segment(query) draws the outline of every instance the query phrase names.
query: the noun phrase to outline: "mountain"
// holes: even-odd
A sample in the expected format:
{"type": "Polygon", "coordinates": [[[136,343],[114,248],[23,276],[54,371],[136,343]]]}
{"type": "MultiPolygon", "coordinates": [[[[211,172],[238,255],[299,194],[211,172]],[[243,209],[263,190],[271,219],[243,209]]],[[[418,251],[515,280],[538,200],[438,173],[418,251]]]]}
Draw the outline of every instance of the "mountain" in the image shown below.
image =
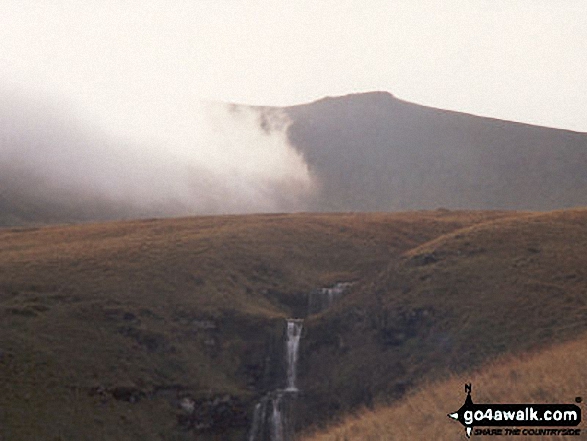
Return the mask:
{"type": "MultiPolygon", "coordinates": [[[[0,142],[11,143],[0,147],[0,225],[27,225],[205,214],[240,213],[244,211],[295,212],[396,211],[440,208],[463,209],[552,210],[587,205],[587,134],[490,119],[408,103],[383,91],[323,99],[309,104],[281,108],[228,105],[228,109],[245,109],[257,112],[250,124],[258,120],[260,134],[286,130],[285,136],[290,145],[301,155],[313,183],[312,191],[305,191],[292,173],[288,179],[271,180],[269,170],[252,182],[225,171],[217,176],[196,165],[179,170],[178,165],[161,153],[153,158],[137,144],[126,152],[119,150],[118,141],[92,131],[71,116],[53,117],[49,107],[27,114],[27,103],[22,103],[0,114],[0,124],[7,134],[0,142]],[[283,126],[283,116],[290,124],[283,126]]],[[[236,161],[246,164],[248,143],[236,161]]],[[[287,151],[281,153],[285,162],[292,159],[287,151]]],[[[222,133],[223,127],[215,127],[216,133],[222,133]]]]}
{"type": "MultiPolygon", "coordinates": [[[[270,214],[147,219],[154,216],[185,214],[179,201],[164,200],[164,206],[133,205],[124,198],[111,198],[92,185],[79,189],[70,177],[85,176],[87,168],[63,169],[61,160],[76,154],[80,166],[104,160],[117,180],[101,182],[122,192],[126,170],[140,162],[140,148],[127,161],[109,161],[117,146],[85,134],[62,136],[48,118],[52,139],[68,141],[67,150],[52,143],[56,157],[28,155],[22,163],[0,156],[0,226],[0,234],[0,439],[231,440],[247,439],[259,408],[289,415],[288,430],[299,432],[320,426],[366,407],[387,406],[434,381],[443,381],[455,374],[467,376],[496,359],[562,345],[587,331],[586,277],[587,211],[579,208],[548,212],[539,210],[585,204],[585,152],[587,135],[478,117],[409,104],[383,92],[324,99],[310,104],[284,108],[254,108],[262,131],[279,130],[272,122],[286,115],[288,141],[301,154],[317,187],[304,202],[308,210],[352,213],[270,214]],[[286,404],[281,401],[291,365],[288,318],[304,319],[296,358],[298,402],[286,404]],[[138,220],[78,225],[42,226],[48,223],[72,223],[142,217],[138,220]],[[88,158],[82,147],[90,141],[110,146],[88,158]],[[42,165],[46,162],[63,173],[61,181],[52,180],[42,165]],[[450,210],[454,207],[501,208],[493,211],[450,210]],[[428,208],[436,210],[397,212],[406,208],[428,208]]],[[[42,143],[44,131],[31,131],[31,137],[12,137],[42,143]]],[[[155,167],[165,178],[173,166],[155,167]]],[[[140,185],[136,194],[148,194],[152,187],[140,185]]],[[[144,184],[150,176],[136,170],[144,184]]]]}
{"type": "Polygon", "coordinates": [[[278,109],[264,108],[267,113],[284,111],[291,120],[288,135],[290,142],[300,151],[321,188],[309,205],[309,211],[395,211],[444,207],[451,209],[506,209],[551,210],[587,205],[587,134],[504,121],[422,106],[403,101],[386,92],[372,92],[324,99],[308,104],[278,109]]]}

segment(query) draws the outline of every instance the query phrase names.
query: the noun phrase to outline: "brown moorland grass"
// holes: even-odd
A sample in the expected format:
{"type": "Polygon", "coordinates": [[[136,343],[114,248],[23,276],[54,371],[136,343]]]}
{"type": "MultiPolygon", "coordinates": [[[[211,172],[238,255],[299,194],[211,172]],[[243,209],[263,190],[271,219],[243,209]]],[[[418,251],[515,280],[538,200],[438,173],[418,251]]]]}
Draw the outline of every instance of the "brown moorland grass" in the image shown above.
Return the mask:
{"type": "Polygon", "coordinates": [[[515,217],[492,220],[450,232],[408,250],[399,258],[391,261],[386,269],[354,290],[331,309],[306,321],[300,359],[300,384],[308,403],[302,425],[347,413],[361,406],[392,402],[411,389],[431,380],[442,378],[451,373],[467,372],[503,354],[517,354],[572,339],[587,330],[587,210],[578,209],[548,213],[521,214],[515,217]]]}
{"type": "MultiPolygon", "coordinates": [[[[393,405],[380,407],[373,410],[364,409],[321,432],[299,437],[301,441],[394,441],[417,440],[466,440],[464,429],[459,423],[448,418],[447,414],[457,410],[463,403],[465,395],[463,387],[464,383],[472,383],[473,389],[472,398],[477,403],[575,403],[575,397],[584,395],[587,388],[587,336],[540,351],[516,356],[506,356],[493,361],[476,372],[452,376],[444,381],[424,385],[393,405]]],[[[499,440],[561,440],[560,436],[505,436],[499,436],[499,440]]],[[[578,427],[585,431],[584,421],[578,427]]],[[[581,404],[583,414],[586,406],[581,404]]],[[[473,435],[473,439],[484,437],[473,435]]]]}
{"type": "MultiPolygon", "coordinates": [[[[202,400],[228,394],[241,400],[246,407],[268,385],[250,373],[250,366],[263,371],[268,343],[279,338],[284,317],[294,315],[304,308],[304,294],[313,288],[344,280],[368,280],[408,249],[454,230],[518,213],[436,211],[393,214],[313,214],[226,216],[140,221],[34,228],[0,229],[0,433],[6,439],[32,440],[43,439],[194,439],[192,430],[177,430],[178,410],[154,392],[163,389],[202,400]],[[113,400],[102,391],[133,390],[141,400],[113,400]]],[[[200,439],[227,439],[242,436],[242,432],[202,435],[200,439]]]]}

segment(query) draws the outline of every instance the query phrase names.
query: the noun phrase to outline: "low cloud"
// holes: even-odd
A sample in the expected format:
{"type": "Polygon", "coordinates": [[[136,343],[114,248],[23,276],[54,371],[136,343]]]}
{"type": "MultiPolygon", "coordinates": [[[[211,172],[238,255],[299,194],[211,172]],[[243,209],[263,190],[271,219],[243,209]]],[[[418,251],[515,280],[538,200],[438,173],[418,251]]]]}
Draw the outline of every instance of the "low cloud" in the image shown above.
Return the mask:
{"type": "Polygon", "coordinates": [[[284,115],[275,114],[261,123],[261,113],[248,107],[213,103],[195,102],[176,107],[172,105],[158,110],[154,107],[139,111],[127,118],[122,117],[113,124],[104,124],[105,119],[95,121],[73,106],[59,106],[55,103],[14,93],[0,94],[0,168],[5,176],[19,174],[19,185],[46,183],[43,188],[28,188],[27,192],[36,191],[57,197],[62,190],[68,194],[98,195],[117,204],[123,203],[151,215],[174,215],[304,211],[314,190],[313,179],[303,158],[288,142],[286,132],[289,122],[284,115]]]}

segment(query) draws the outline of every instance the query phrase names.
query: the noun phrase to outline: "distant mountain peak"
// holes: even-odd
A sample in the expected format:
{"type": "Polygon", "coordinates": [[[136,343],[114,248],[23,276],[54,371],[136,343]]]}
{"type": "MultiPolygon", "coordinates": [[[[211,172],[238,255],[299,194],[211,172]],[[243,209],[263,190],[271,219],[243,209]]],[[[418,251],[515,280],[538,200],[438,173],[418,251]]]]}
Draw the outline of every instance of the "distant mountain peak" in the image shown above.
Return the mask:
{"type": "Polygon", "coordinates": [[[354,93],[338,96],[328,96],[318,100],[315,102],[323,102],[341,100],[349,101],[366,100],[364,99],[373,100],[391,100],[389,99],[397,100],[397,98],[392,94],[386,91],[371,91],[369,92],[364,92],[354,93]]]}

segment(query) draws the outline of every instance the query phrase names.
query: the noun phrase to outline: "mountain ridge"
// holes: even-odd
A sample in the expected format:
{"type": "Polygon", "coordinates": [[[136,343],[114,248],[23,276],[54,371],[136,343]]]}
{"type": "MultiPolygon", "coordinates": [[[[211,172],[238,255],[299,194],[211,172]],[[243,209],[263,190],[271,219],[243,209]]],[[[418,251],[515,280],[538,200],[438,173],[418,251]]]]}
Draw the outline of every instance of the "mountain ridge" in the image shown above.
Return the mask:
{"type": "MultiPolygon", "coordinates": [[[[549,211],[587,205],[587,134],[433,108],[401,100],[388,92],[375,91],[320,99],[311,103],[285,107],[250,106],[235,104],[225,105],[234,110],[247,109],[257,113],[259,128],[269,134],[273,129],[283,133],[290,145],[304,160],[315,188],[299,197],[289,198],[289,191],[295,191],[296,185],[264,188],[283,199],[282,211],[331,212],[374,212],[445,208],[452,209],[515,210],[549,211]],[[295,206],[286,204],[287,200],[296,201],[295,206]]],[[[228,192],[219,200],[189,208],[173,201],[157,201],[159,205],[145,206],[136,201],[112,198],[99,188],[81,189],[52,182],[41,173],[37,175],[17,163],[12,163],[0,160],[0,225],[62,223],[205,214],[225,214],[217,205],[231,196],[228,192]]],[[[209,176],[200,176],[203,170],[193,169],[187,172],[193,192],[206,193],[205,185],[210,185],[209,176]]],[[[123,173],[124,165],[118,165],[115,173],[123,173]]],[[[67,126],[60,120],[59,131],[67,126]]],[[[242,149],[243,159],[248,151],[242,149]]]]}
{"type": "Polygon", "coordinates": [[[279,109],[291,118],[288,135],[292,145],[301,153],[320,185],[320,193],[310,204],[311,210],[338,211],[398,211],[444,207],[452,209],[522,209],[546,211],[586,205],[587,176],[583,171],[587,163],[587,135],[577,132],[547,128],[422,106],[400,100],[387,93],[375,93],[325,99],[310,104],[279,109]]]}
{"type": "Polygon", "coordinates": [[[458,110],[432,106],[403,99],[388,91],[380,90],[372,91],[348,93],[349,94],[326,96],[304,103],[282,106],[253,106],[242,103],[226,103],[238,106],[249,107],[261,109],[293,109],[316,104],[347,100],[374,98],[378,99],[382,102],[386,101],[391,102],[395,101],[400,103],[441,112],[478,118],[489,121],[501,122],[515,125],[567,132],[571,134],[585,135],[587,132],[576,130],[539,124],[484,115],[464,110],[458,110]]]}

